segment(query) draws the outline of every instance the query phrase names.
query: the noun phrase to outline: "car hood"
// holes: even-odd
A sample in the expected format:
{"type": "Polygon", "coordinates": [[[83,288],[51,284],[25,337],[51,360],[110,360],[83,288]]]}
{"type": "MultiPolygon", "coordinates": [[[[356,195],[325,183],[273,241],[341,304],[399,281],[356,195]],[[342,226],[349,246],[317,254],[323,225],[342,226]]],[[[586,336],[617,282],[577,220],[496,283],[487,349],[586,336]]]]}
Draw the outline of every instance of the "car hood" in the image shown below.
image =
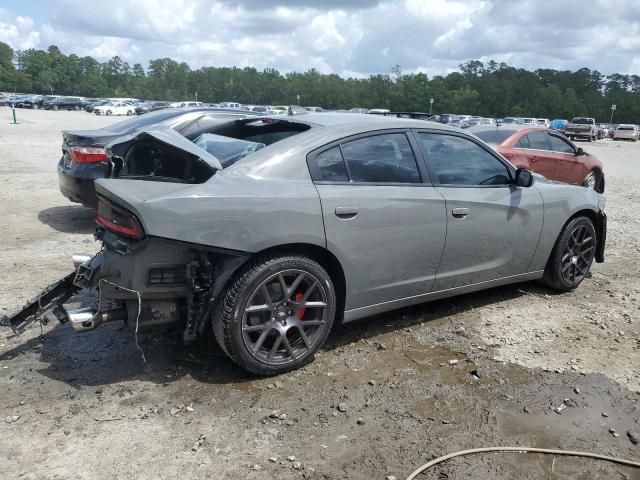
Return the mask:
{"type": "Polygon", "coordinates": [[[199,147],[171,128],[167,127],[151,127],[137,130],[121,137],[106,146],[108,154],[122,158],[125,152],[129,149],[132,144],[140,141],[149,140],[154,141],[177,148],[203,161],[216,170],[222,170],[223,167],[218,159],[210,153],[199,147]]]}

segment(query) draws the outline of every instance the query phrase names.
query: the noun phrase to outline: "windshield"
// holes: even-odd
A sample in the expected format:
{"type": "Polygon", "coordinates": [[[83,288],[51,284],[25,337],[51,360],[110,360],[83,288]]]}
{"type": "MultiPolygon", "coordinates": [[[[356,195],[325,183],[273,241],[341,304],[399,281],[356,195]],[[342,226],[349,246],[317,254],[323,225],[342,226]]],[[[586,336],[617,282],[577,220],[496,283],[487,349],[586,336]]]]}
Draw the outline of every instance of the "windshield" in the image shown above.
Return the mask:
{"type": "Polygon", "coordinates": [[[624,130],[631,131],[635,130],[635,126],[631,125],[620,125],[618,128],[618,130],[624,130]]]}
{"type": "Polygon", "coordinates": [[[577,117],[572,120],[571,123],[576,124],[591,124],[593,123],[592,119],[588,118],[577,117]]]}
{"type": "Polygon", "coordinates": [[[473,132],[476,136],[487,143],[494,144],[500,144],[502,143],[514,134],[518,130],[509,129],[493,128],[489,129],[474,131],[473,132]]]}

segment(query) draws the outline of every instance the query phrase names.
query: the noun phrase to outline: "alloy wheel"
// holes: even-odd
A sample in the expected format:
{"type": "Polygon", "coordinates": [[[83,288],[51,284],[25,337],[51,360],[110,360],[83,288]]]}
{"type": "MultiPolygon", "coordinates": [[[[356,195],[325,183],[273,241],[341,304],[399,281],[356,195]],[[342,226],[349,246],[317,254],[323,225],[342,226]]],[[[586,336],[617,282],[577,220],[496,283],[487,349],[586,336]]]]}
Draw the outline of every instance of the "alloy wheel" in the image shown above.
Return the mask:
{"type": "Polygon", "coordinates": [[[585,276],[589,270],[595,253],[595,239],[589,228],[585,224],[577,226],[570,234],[561,258],[561,274],[565,282],[569,284],[575,284],[580,282],[585,276]]]}
{"type": "Polygon", "coordinates": [[[244,309],[242,321],[242,337],[247,350],[256,360],[269,365],[286,365],[305,355],[309,350],[313,350],[322,338],[327,324],[327,316],[329,309],[327,292],[320,281],[311,273],[295,269],[290,269],[275,273],[262,282],[251,295],[244,309]]]}

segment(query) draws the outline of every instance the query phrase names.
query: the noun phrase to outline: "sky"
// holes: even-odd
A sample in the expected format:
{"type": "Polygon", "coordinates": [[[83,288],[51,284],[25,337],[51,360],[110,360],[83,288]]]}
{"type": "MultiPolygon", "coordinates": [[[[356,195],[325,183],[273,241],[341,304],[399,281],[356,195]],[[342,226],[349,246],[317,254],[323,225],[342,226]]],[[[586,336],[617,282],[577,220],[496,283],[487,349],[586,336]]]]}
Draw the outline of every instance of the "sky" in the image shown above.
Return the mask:
{"type": "Polygon", "coordinates": [[[388,73],[397,64],[403,72],[423,72],[431,76],[457,71],[459,64],[470,59],[493,60],[528,69],[547,68],[572,71],[585,67],[605,73],[640,74],[640,0],[235,0],[0,0],[0,40],[17,50],[57,45],[65,54],[90,55],[102,61],[117,55],[131,64],[140,63],[146,68],[150,59],[164,57],[187,62],[193,69],[205,66],[226,66],[275,68],[283,72],[316,69],[320,72],[359,77],[377,73],[388,73]]]}

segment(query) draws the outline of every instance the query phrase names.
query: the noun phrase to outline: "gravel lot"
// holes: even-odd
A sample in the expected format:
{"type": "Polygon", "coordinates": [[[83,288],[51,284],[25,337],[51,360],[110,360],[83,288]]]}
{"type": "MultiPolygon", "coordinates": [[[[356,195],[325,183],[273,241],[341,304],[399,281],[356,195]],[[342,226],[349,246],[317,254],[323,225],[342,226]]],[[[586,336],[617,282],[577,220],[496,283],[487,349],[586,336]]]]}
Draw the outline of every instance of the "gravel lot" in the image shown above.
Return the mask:
{"type": "MultiPolygon", "coordinates": [[[[445,453],[482,446],[530,446],[582,450],[639,460],[640,447],[632,442],[640,433],[640,216],[640,144],[604,141],[581,145],[604,161],[607,184],[609,233],[605,264],[594,265],[592,276],[574,293],[557,295],[533,283],[504,287],[386,314],[336,329],[314,363],[298,371],[272,379],[253,378],[231,364],[213,343],[203,341],[190,349],[182,347],[179,332],[162,336],[145,334],[140,340],[147,360],[143,363],[130,331],[114,323],[81,335],[61,325],[35,326],[16,339],[8,327],[0,327],[0,422],[0,469],[3,479],[156,479],[160,478],[221,479],[307,478],[316,479],[385,479],[389,474],[404,479],[416,466],[445,453]]],[[[7,313],[71,270],[71,253],[94,250],[92,212],[67,201],[58,191],[56,171],[63,129],[93,129],[121,120],[77,112],[18,111],[19,125],[11,125],[9,109],[0,108],[0,270],[0,313],[7,313]]],[[[451,461],[423,475],[424,479],[490,478],[495,479],[639,479],[640,471],[600,462],[529,454],[480,455],[451,461]]]]}

